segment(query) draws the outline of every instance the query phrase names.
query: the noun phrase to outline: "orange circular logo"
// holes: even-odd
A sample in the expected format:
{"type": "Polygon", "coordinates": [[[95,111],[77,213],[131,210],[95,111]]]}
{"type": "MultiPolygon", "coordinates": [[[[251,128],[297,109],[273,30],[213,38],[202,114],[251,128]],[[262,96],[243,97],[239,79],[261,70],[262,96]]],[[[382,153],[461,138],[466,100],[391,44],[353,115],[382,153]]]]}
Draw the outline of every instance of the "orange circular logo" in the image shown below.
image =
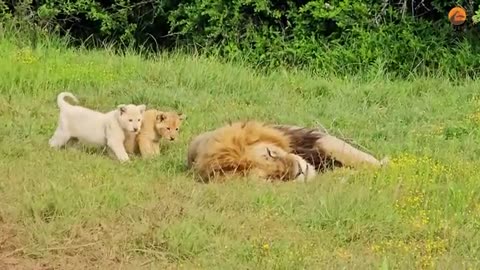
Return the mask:
{"type": "Polygon", "coordinates": [[[463,24],[466,20],[466,12],[464,8],[458,6],[451,9],[448,14],[448,17],[452,25],[459,25],[463,24]]]}

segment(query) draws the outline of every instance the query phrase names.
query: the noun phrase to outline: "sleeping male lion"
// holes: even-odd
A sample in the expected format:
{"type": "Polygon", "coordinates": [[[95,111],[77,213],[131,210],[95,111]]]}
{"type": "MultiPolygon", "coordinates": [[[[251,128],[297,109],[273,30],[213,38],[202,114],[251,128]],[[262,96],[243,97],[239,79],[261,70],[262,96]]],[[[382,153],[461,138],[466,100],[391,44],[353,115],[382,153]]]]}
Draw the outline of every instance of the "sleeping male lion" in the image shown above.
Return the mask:
{"type": "Polygon", "coordinates": [[[256,121],[247,121],[245,122],[236,122],[201,134],[193,138],[188,148],[187,166],[195,171],[203,181],[207,181],[213,178],[224,178],[232,175],[257,177],[270,181],[308,181],[314,177],[320,172],[337,167],[351,167],[356,168],[366,165],[381,167],[386,161],[380,161],[372,156],[333,136],[324,133],[320,130],[286,125],[269,125],[256,121]]]}

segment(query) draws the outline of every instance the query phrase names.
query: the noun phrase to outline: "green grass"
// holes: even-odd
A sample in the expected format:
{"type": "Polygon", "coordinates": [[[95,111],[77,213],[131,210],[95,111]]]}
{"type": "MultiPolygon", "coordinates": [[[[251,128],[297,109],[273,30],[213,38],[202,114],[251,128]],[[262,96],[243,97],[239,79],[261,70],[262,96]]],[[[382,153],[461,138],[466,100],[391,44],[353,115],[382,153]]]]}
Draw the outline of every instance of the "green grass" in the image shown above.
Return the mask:
{"type": "Polygon", "coordinates": [[[480,265],[480,174],[479,149],[480,129],[480,83],[473,81],[452,82],[441,78],[421,78],[411,81],[388,81],[380,77],[368,80],[323,78],[303,73],[275,72],[269,75],[261,75],[249,69],[204,58],[179,55],[163,56],[147,60],[133,54],[117,56],[107,50],[91,51],[73,50],[47,43],[33,48],[22,46],[21,40],[3,38],[0,47],[0,266],[32,269],[35,264],[58,269],[177,269],[183,267],[187,269],[409,269],[429,268],[444,269],[477,269],[480,265]],[[388,155],[392,160],[391,167],[378,171],[339,170],[322,175],[310,184],[269,184],[246,180],[221,184],[197,183],[185,168],[186,150],[189,140],[196,134],[224,124],[228,121],[248,118],[278,123],[325,127],[333,134],[352,139],[380,158],[388,155]],[[128,164],[122,164],[97,151],[75,147],[56,151],[48,148],[48,141],[56,126],[58,111],[55,101],[57,93],[66,90],[73,92],[84,106],[106,112],[120,103],[145,103],[149,108],[176,109],[188,115],[178,142],[164,143],[161,156],[149,161],[136,158],[128,164]]]}

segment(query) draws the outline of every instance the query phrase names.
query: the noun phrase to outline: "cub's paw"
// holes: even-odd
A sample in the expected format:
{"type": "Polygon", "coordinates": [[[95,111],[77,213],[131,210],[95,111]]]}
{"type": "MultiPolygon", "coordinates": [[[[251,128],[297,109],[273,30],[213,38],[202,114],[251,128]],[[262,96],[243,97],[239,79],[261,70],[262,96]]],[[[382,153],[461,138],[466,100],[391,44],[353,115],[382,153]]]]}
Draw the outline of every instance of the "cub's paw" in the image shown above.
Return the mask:
{"type": "Polygon", "coordinates": [[[380,162],[381,167],[383,167],[387,166],[390,162],[390,161],[389,157],[384,157],[380,162]]]}

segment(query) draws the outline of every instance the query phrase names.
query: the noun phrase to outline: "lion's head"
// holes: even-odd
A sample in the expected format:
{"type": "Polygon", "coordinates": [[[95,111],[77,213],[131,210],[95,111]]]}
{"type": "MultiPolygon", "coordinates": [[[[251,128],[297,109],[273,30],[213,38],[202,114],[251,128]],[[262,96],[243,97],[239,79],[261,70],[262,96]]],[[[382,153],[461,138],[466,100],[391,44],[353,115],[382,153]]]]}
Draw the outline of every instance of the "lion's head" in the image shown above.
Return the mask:
{"type": "Polygon", "coordinates": [[[205,132],[195,137],[191,142],[188,150],[187,163],[204,181],[219,176],[252,176],[273,181],[305,181],[315,176],[316,172],[315,168],[300,156],[291,152],[289,139],[280,131],[257,122],[251,121],[245,123],[237,122],[211,131],[205,132]]]}

